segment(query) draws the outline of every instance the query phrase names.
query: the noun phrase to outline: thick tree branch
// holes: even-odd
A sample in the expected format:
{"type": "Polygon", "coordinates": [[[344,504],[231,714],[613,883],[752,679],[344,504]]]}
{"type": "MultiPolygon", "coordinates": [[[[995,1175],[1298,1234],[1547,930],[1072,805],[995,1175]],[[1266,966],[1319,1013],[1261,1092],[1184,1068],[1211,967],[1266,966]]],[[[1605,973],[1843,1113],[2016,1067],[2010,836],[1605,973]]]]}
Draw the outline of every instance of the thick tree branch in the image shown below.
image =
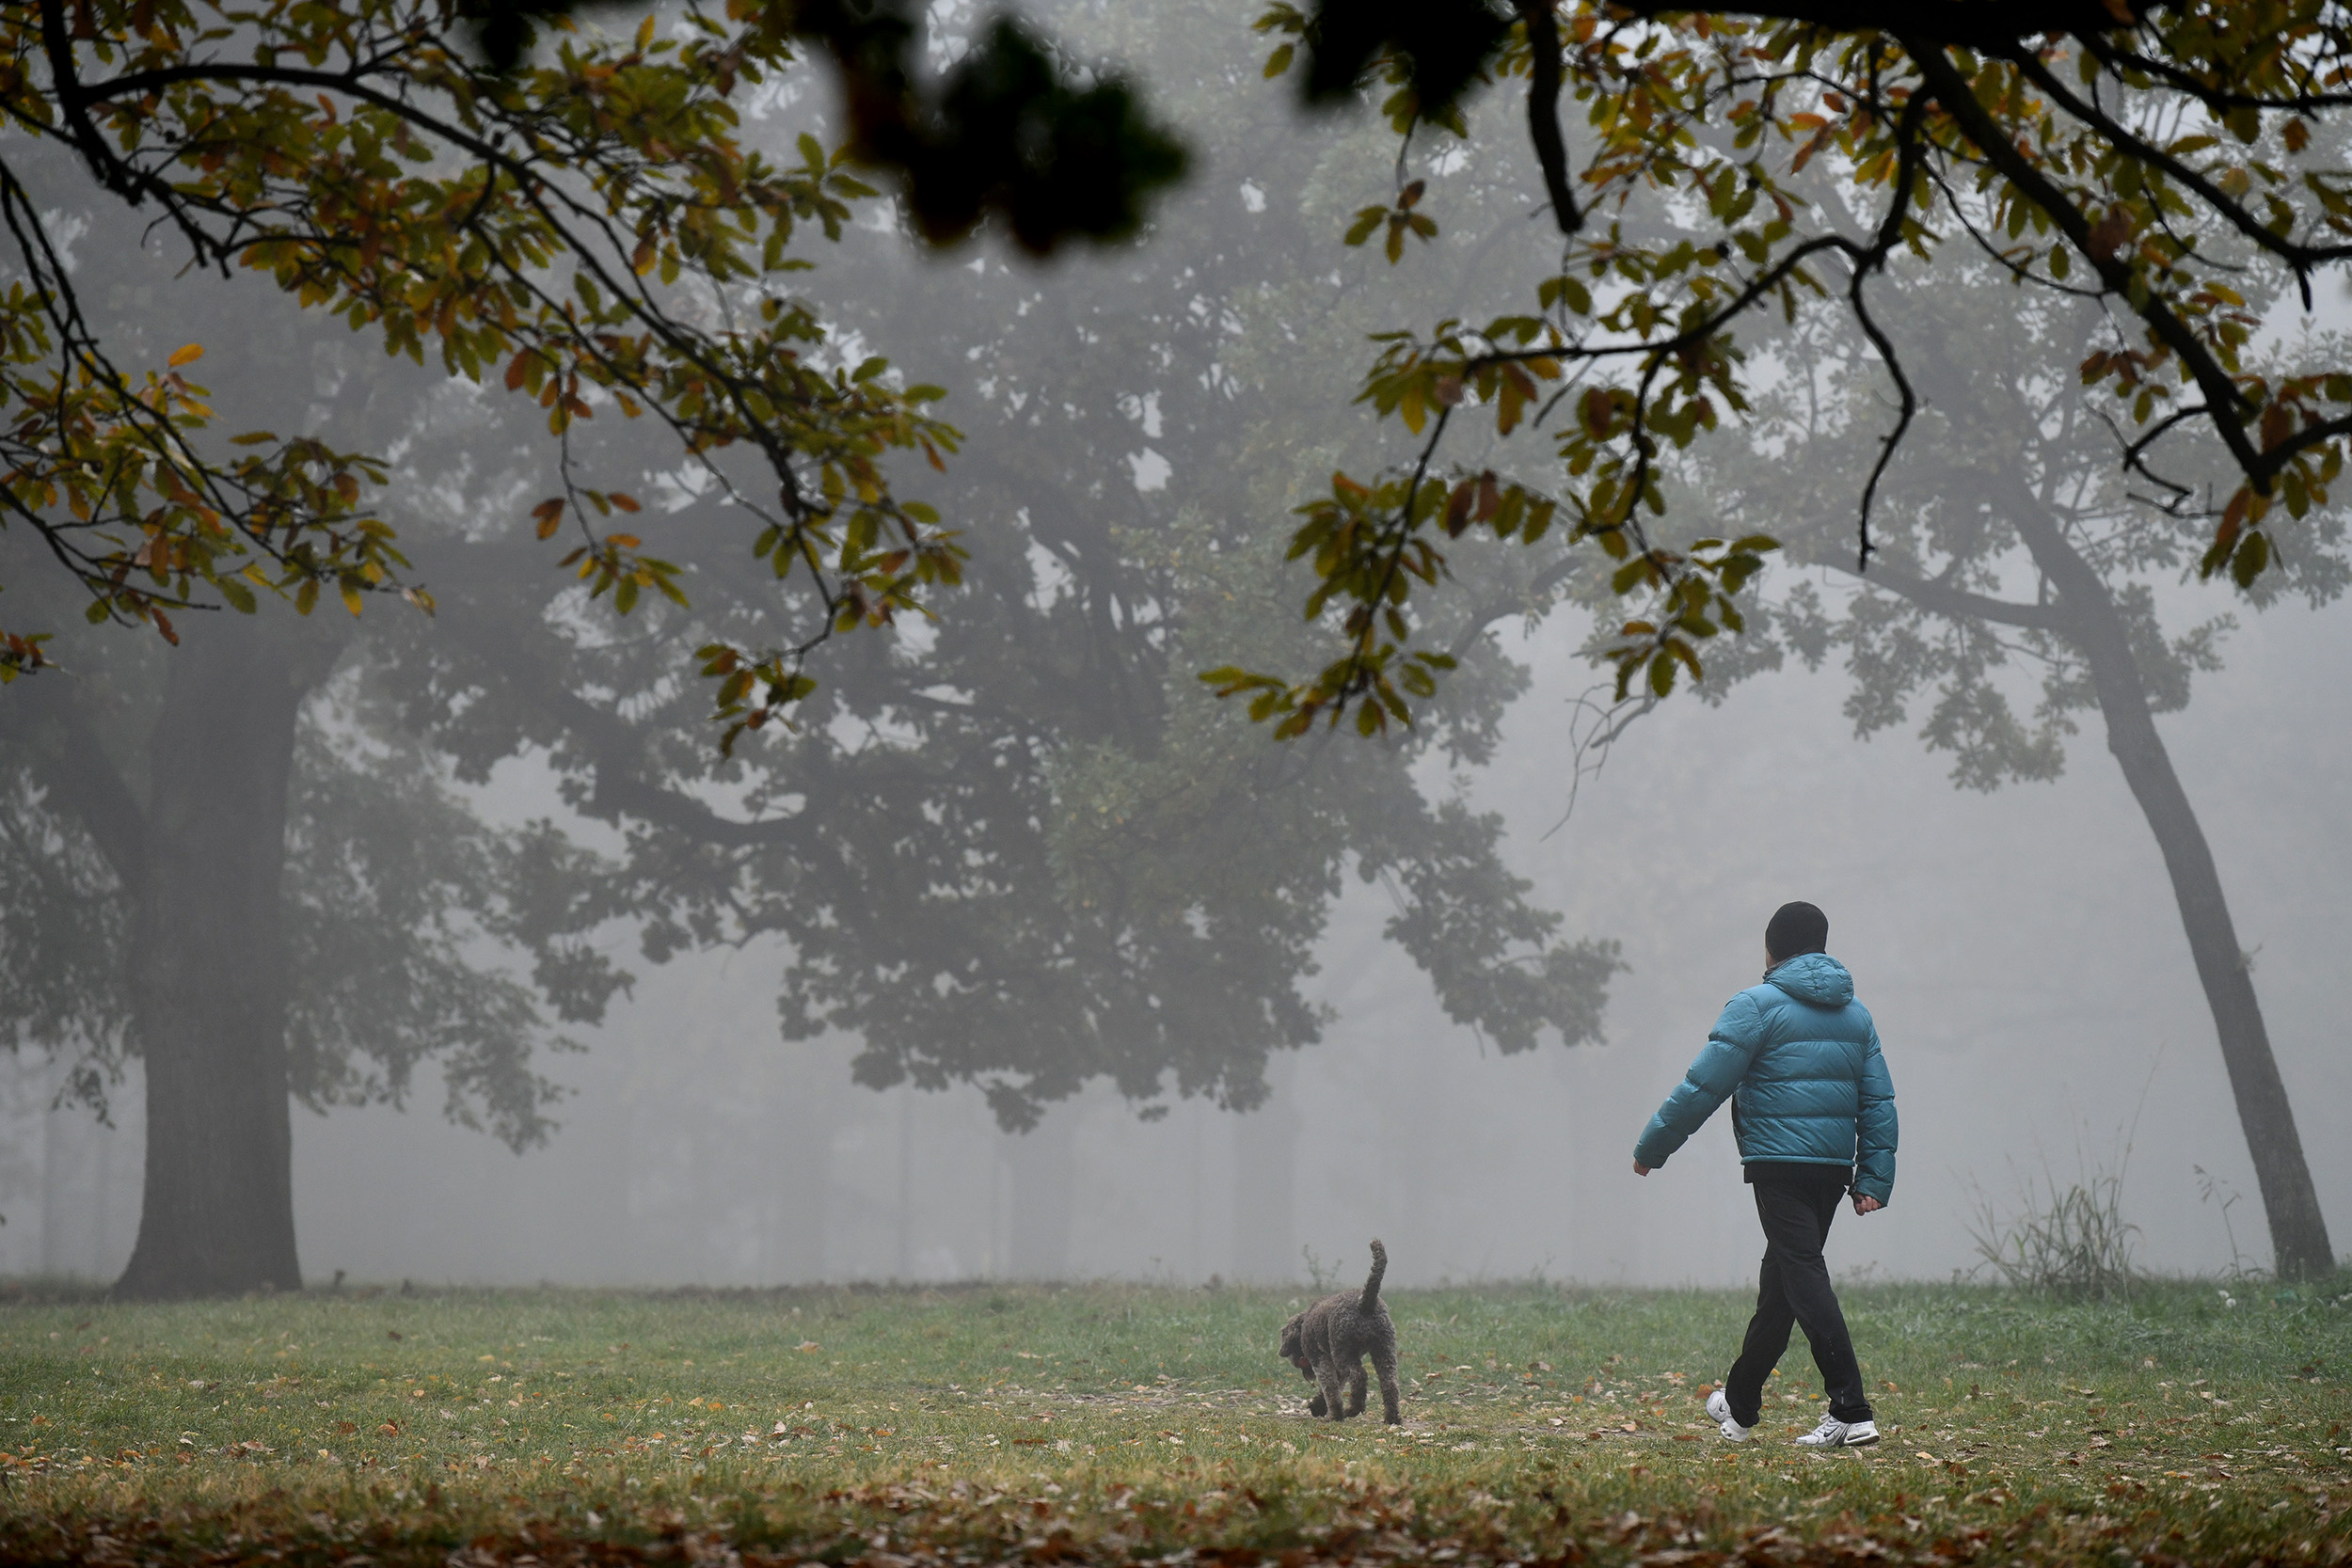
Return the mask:
{"type": "Polygon", "coordinates": [[[1883,564],[1870,571],[1866,580],[1876,586],[1886,588],[1926,610],[1953,619],[1977,619],[2001,625],[2072,636],[2072,620],[2059,606],[2020,604],[1972,593],[1883,564]]]}
{"type": "Polygon", "coordinates": [[[2185,69],[2168,56],[2115,49],[2109,40],[2097,32],[2069,28],[2074,37],[2106,69],[2117,73],[2141,72],[2191,98],[2209,110],[2222,112],[2240,107],[2313,115],[2328,109],[2352,106],[2352,94],[2303,91],[2290,97],[2267,97],[2222,88],[2185,69]]]}
{"type": "Polygon", "coordinates": [[[2244,473],[2265,489],[2280,462],[2266,462],[2250,441],[2242,420],[2233,411],[2247,402],[2234,381],[2180,317],[2153,290],[2140,289],[2138,302],[2134,304],[2134,271],[2113,252],[2094,243],[2088,219],[2020,150],[1976,99],[1972,87],[1931,40],[1906,33],[1898,37],[1928,87],[1981,155],[2025,197],[2041,207],[2096,272],[2111,293],[2122,297],[2167,348],[2180,356],[2212,409],[2212,423],[2244,473]]]}
{"type": "Polygon", "coordinates": [[[1518,8],[1531,51],[1531,82],[1528,103],[1530,136],[1541,168],[1546,190],[1561,234],[1573,235],[1582,228],[1583,218],[1570,185],[1565,144],[1558,113],[1558,103],[1563,85],[1562,48],[1553,0],[1519,0],[1518,8]]]}
{"type": "Polygon", "coordinates": [[[647,737],[628,722],[580,697],[552,666],[548,652],[535,644],[520,651],[513,641],[491,635],[501,626],[496,618],[462,613],[462,603],[452,603],[436,621],[442,634],[480,659],[484,678],[520,688],[533,710],[548,717],[581,749],[595,780],[580,808],[585,814],[612,823],[625,816],[722,849],[758,848],[808,842],[811,827],[807,809],[789,817],[745,821],[723,816],[703,802],[649,780],[641,758],[647,737]]]}
{"type": "Polygon", "coordinates": [[[2317,265],[2352,256],[2352,245],[2309,245],[2296,244],[2259,222],[2225,192],[2179,159],[2146,142],[2092,103],[2075,98],[2033,51],[2021,48],[2005,55],[2038,88],[2077,119],[2096,128],[2111,144],[2142,162],[2158,168],[2192,191],[2207,205],[2208,209],[2256,245],[2282,259],[2296,274],[2305,310],[2312,308],[2310,271],[2317,265]]]}

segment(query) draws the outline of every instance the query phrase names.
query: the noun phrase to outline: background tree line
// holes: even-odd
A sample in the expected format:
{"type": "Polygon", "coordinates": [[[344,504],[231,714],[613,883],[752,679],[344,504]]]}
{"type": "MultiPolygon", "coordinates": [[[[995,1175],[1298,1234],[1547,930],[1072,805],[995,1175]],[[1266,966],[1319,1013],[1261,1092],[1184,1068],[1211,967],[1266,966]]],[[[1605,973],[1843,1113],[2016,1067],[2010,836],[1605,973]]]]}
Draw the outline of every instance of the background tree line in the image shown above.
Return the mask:
{"type": "MultiPolygon", "coordinates": [[[[1772,494],[1756,461],[1804,438],[1867,476],[1885,584],[1947,636],[1888,628],[1867,595],[1844,626],[1796,602],[1765,608],[1787,646],[1856,649],[1866,728],[1939,679],[1930,740],[1958,748],[1976,783],[2055,767],[2057,726],[2088,688],[2172,863],[2285,1268],[2329,1258],[2244,964],[2147,717],[2211,640],[2166,645],[2127,578],[2185,557],[2258,594],[2333,592],[2324,494],[2336,432],[2326,376],[2263,377],[2241,361],[2265,296],[2201,284],[2206,247],[2250,244],[2279,292],[2334,259],[2333,240],[2238,220],[2255,198],[2129,126],[2082,112],[2012,167],[1973,135],[1991,85],[2071,103],[2048,62],[2147,76],[2150,57],[2235,71],[2261,172],[2305,163],[2321,230],[2336,222],[2326,19],[2281,8],[2284,59],[2251,55],[2200,13],[1947,23],[1957,31],[1892,38],[1800,14],[1745,29],[1644,34],[1635,10],[1532,8],[1453,58],[1405,11],[1335,39],[1319,13],[1268,13],[1306,49],[1311,87],[1381,83],[1392,124],[1441,149],[1391,205],[1227,71],[1201,77],[1207,121],[1248,150],[1256,225],[1188,231],[1168,220],[1099,301],[981,257],[963,290],[778,292],[794,225],[839,230],[868,198],[839,158],[765,166],[752,133],[662,62],[656,28],[605,51],[474,66],[446,41],[460,18],[434,8],[360,13],[339,69],[369,114],[344,135],[280,92],[275,63],[251,73],[142,59],[129,156],[92,149],[97,98],[66,62],[134,46],[28,12],[13,34],[20,123],[47,138],[10,158],[24,212],[25,300],[110,301],[16,341],[26,378],[95,344],[181,361],[148,395],[98,377],[59,429],[131,477],[88,492],[96,515],[58,521],[81,471],[28,436],[7,580],[56,625],[77,594],[186,642],[170,654],[22,635],[10,672],[31,672],[7,717],[25,882],[75,911],[16,986],[18,1017],[89,1053],[91,1094],[135,1049],[166,1116],[150,1116],[149,1224],[126,1290],[229,1289],[298,1278],[284,1186],[287,1094],[326,1101],[400,1095],[417,1061],[441,1057],[458,1114],[522,1143],[543,1131],[535,1055],[628,979],[591,933],[641,926],[641,952],[781,935],[796,956],[782,986],[787,1033],[854,1028],[866,1082],[984,1082],[1010,1125],[1094,1076],[1248,1106],[1267,1052],[1312,1040],[1295,985],[1338,877],[1353,868],[1400,895],[1392,933],[1460,1018],[1511,1048],[1596,1034],[1606,946],[1565,943],[1495,852],[1498,827],[1428,789],[1422,753],[1475,767],[1520,679],[1486,628],[1565,600],[1649,594],[1663,610],[1610,615],[1592,650],[1661,696],[1698,646],[1757,615],[1746,585],[1790,521],[1852,516],[1831,495],[1772,494]],[[2153,332],[2155,356],[2094,349],[2098,380],[2218,369],[2239,388],[2176,421],[2141,395],[2151,436],[2201,421],[2238,477],[2234,524],[2175,506],[2141,529],[2062,386],[2081,330],[2053,305],[2012,306],[2007,365],[1938,356],[1933,303],[1905,284],[1899,250],[1932,257],[1947,288],[1973,266],[2079,294],[2066,255],[2153,332]],[[342,327],[278,319],[224,286],[206,372],[380,467],[297,437],[259,468],[206,455],[201,397],[182,356],[130,305],[146,283],[123,202],[152,200],[199,256],[268,267],[399,349],[435,333],[454,382],[388,375],[342,327]],[[244,235],[222,167],[256,167],[305,200],[413,192],[360,131],[398,139],[435,117],[461,152],[482,117],[514,127],[557,177],[544,188],[504,154],[437,187],[461,248],[435,273],[433,220],[375,210],[409,260],[385,269],[302,205],[292,227],[244,235]],[[1923,418],[1967,422],[1950,440],[2049,449],[1974,539],[1896,501],[1913,449],[1832,409],[1852,409],[1861,375],[1892,374],[1901,432],[1923,418]],[[1350,650],[1305,684],[1225,684],[1264,718],[1424,714],[1383,750],[1256,746],[1193,676],[1312,666],[1325,630],[1293,610],[1274,510],[1305,505],[1295,540],[1350,650]],[[1364,395],[1424,437],[1393,475],[1315,499],[1299,476],[1381,461],[1363,421],[1335,407],[1330,365],[1365,326],[1363,298],[1395,320],[1451,321],[1542,276],[1543,313],[1391,341],[1364,395]],[[893,451],[941,457],[933,398],[852,359],[909,341],[973,372],[938,501],[901,502],[893,451]],[[547,826],[469,822],[450,782],[477,784],[503,760],[538,767],[618,847],[589,853],[547,826]],[[1397,261],[1429,231],[1427,214],[1493,235],[1466,269],[1322,278],[1297,262],[1352,214],[1397,261]],[[306,603],[429,582],[434,619],[167,618],[207,593],[306,603]],[[2054,670],[2039,733],[2018,728],[1986,678],[2001,651],[1984,626],[2010,624],[2054,670]],[[568,176],[603,183],[640,221],[627,232],[584,218],[575,240],[532,215],[568,176]],[[1555,123],[1562,93],[1665,116],[1605,124],[1568,183],[1555,123]],[[1855,215],[1841,189],[1893,203],[1804,274],[1792,214],[1855,215]],[[2058,234],[2026,260],[1935,252],[1926,214],[1947,197],[1959,234],[2058,234]],[[1530,130],[1478,141],[1456,105],[1525,73],[1530,130]],[[1812,412],[1755,425],[1762,450],[1696,441],[1724,417],[1804,387],[1812,412]],[[1724,243],[1694,247],[1696,207],[1634,206],[1627,174],[1695,181],[1724,243]],[[710,157],[663,166],[643,118],[611,114],[660,100],[710,157]],[[1994,600],[1989,552],[2013,539],[2046,588],[2030,606],[1994,600]],[[1104,459],[1140,430],[1168,482],[1158,502],[1104,459]],[[934,628],[812,655],[834,630],[943,611],[934,628]],[[404,505],[396,546],[348,492],[378,471],[404,505]],[[226,89],[256,119],[216,146],[184,129],[226,89]],[[698,662],[758,752],[713,750],[698,662]],[[1449,561],[1429,541],[1488,526],[1530,547],[1449,561]],[[532,538],[570,520],[579,584],[550,578],[532,538]],[[1800,308],[1844,257],[1840,339],[1800,308]],[[1502,462],[1526,424],[1579,483],[1502,462]],[[599,294],[597,245],[654,280],[625,298],[599,294]],[[1926,348],[1861,309],[1883,273],[1926,348]],[[1547,389],[1579,361],[1630,369],[1569,399],[1547,389]],[[1439,452],[1452,413],[1493,410],[1490,435],[1439,452]],[[529,955],[532,985],[476,960],[485,940],[529,955]],[[79,210],[43,205],[94,171],[111,198],[79,210]],[[333,154],[307,188],[285,150],[309,137],[333,154]],[[1642,515],[1686,488],[1707,527],[1642,515]],[[1631,40],[1675,45],[1659,72],[1630,71],[1631,40]],[[2038,399],[2044,426],[1981,434],[2038,399]],[[1597,202],[1618,203],[1605,244],[1584,231],[1597,202]],[[1405,591],[1449,575],[1463,590],[1432,601],[1405,591]],[[548,293],[525,262],[567,254],[548,293]],[[207,182],[175,192],[156,169],[194,167],[207,182]],[[1529,190],[1549,202],[1549,230],[1526,218],[1529,190]]],[[[938,164],[939,126],[1021,108],[986,99],[976,73],[926,71],[912,35],[818,14],[688,15],[695,68],[829,51],[841,80],[898,95],[870,114],[852,92],[851,150],[903,180],[911,221],[934,238],[995,211],[1026,244],[1120,231],[1174,166],[1132,103],[1064,85],[1049,55],[998,30],[974,58],[1041,62],[1024,89],[1057,127],[1110,126],[1133,202],[1038,219],[1020,179],[938,164]]],[[[1172,58],[1181,32],[1136,38],[1136,58],[1172,58]]]]}

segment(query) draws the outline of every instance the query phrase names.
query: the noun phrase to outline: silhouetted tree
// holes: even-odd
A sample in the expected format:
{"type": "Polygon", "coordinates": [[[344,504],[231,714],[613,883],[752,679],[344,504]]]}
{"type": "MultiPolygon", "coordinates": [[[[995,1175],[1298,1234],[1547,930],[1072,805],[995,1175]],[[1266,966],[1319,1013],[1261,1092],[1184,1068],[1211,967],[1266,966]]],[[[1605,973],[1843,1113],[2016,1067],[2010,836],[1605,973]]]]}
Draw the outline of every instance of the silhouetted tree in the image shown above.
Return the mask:
{"type": "MultiPolygon", "coordinates": [[[[991,450],[933,481],[974,565],[924,636],[838,643],[794,719],[728,754],[715,746],[707,695],[675,675],[697,647],[755,644],[821,607],[814,579],[732,571],[737,509],[649,422],[599,426],[598,483],[639,499],[691,603],[648,600],[616,625],[568,578],[548,574],[525,501],[547,487],[543,412],[463,380],[397,374],[342,333],[305,338],[267,309],[219,318],[256,356],[225,379],[240,392],[278,364],[283,429],[336,422],[390,453],[386,497],[417,577],[438,587],[436,616],[255,617],[191,626],[171,654],[87,632],[18,693],[24,821],[64,843],[96,839],[87,813],[111,799],[138,834],[179,787],[289,802],[281,815],[246,811],[173,896],[205,917],[155,927],[184,969],[244,958],[198,996],[141,988],[137,879],[96,862],[80,908],[132,910],[84,973],[123,975],[136,1003],[112,1048],[147,1053],[151,1033],[246,1053],[235,1109],[195,1101],[245,1185],[210,1189],[208,1217],[156,1191],[127,1291],[224,1289],[296,1280],[286,1161],[286,1090],[311,1105],[394,1096],[427,1056],[462,1093],[454,1108],[530,1136],[545,1087],[532,1056],[564,1021],[594,1019],[623,976],[581,934],[618,921],[654,962],[693,946],[779,937],[785,1032],[854,1034],[863,1083],[983,1084],[1009,1128],[1103,1076],[1151,1111],[1179,1094],[1245,1108],[1263,1098],[1267,1054],[1315,1040],[1327,1020],[1300,989],[1345,874],[1388,879],[1399,903],[1392,933],[1430,973],[1447,1007],[1509,1050],[1595,1037],[1613,950],[1564,941],[1500,859],[1500,827],[1421,779],[1432,754],[1480,761],[1522,675],[1478,639],[1433,724],[1375,757],[1269,747],[1191,678],[1214,644],[1303,652],[1312,635],[1284,606],[1272,545],[1248,520],[1277,501],[1301,454],[1360,430],[1307,359],[1255,374],[1241,340],[1301,330],[1341,344],[1364,300],[1329,282],[1295,291],[1322,146],[1257,167],[1262,212],[1179,212],[1156,246],[1084,275],[1040,273],[987,256],[977,270],[911,268],[896,234],[856,237],[849,263],[814,277],[826,333],[908,333],[946,370],[991,450]],[[619,832],[611,858],[587,857],[548,828],[496,830],[464,817],[464,791],[510,761],[538,772],[572,810],[619,832]],[[1115,457],[1148,421],[1171,478],[1147,493],[1115,457]],[[521,951],[532,984],[505,976],[485,938],[521,951]],[[126,695],[112,720],[87,682],[101,673],[126,695]]],[[[1248,146],[1284,117],[1263,100],[1214,150],[1248,146]]],[[[177,1136],[178,1102],[154,1101],[151,1138],[177,1136]]],[[[189,1160],[166,1144],[150,1171],[184,1174],[189,1160]]]]}

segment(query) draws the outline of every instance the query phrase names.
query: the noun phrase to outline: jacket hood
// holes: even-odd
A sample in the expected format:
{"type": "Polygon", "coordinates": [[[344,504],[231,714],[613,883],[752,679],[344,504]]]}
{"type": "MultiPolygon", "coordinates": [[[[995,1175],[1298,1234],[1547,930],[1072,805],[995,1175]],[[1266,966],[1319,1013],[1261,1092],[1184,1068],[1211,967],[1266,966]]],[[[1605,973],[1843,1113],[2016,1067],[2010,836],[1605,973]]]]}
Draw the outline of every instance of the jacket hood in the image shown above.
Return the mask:
{"type": "Polygon", "coordinates": [[[1842,1007],[1853,1001],[1854,990],[1851,974],[1841,963],[1824,953],[1811,953],[1788,959],[1767,973],[1766,981],[1804,1003],[1824,1007],[1842,1007]]]}

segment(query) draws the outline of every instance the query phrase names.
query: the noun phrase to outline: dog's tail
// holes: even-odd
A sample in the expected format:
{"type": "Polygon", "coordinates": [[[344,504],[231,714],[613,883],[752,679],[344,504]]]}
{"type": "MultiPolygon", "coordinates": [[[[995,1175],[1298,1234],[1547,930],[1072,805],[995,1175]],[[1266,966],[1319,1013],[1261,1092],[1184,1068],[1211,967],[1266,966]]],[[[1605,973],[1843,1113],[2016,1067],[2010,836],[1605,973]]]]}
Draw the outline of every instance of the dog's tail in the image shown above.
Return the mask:
{"type": "Polygon", "coordinates": [[[1359,1299],[1359,1310],[1369,1314],[1377,1305],[1380,1288],[1386,1270],[1388,1259],[1384,1244],[1376,1239],[1371,1243],[1373,1264],[1359,1299]]]}

